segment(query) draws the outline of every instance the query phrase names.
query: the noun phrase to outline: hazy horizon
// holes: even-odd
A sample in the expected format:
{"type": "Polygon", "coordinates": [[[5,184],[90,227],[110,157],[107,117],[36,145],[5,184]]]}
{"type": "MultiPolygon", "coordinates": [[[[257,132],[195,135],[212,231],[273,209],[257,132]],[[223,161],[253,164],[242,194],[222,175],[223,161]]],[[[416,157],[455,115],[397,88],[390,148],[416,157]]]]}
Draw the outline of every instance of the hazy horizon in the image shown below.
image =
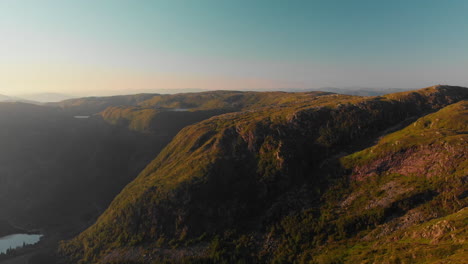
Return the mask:
{"type": "MultiPolygon", "coordinates": [[[[203,92],[222,90],[231,91],[256,91],[260,92],[283,91],[299,92],[304,91],[317,91],[333,89],[354,91],[359,90],[373,90],[377,91],[382,90],[414,90],[426,87],[369,87],[353,86],[351,87],[329,87],[307,88],[296,88],[292,87],[286,88],[260,89],[241,89],[243,88],[235,89],[209,89],[187,88],[163,89],[165,88],[157,89],[136,89],[114,90],[100,90],[85,92],[79,92],[81,91],[67,93],[67,92],[42,91],[27,93],[16,93],[10,94],[4,93],[0,93],[1,95],[20,98],[24,97],[42,95],[60,95],[73,97],[90,96],[112,96],[116,95],[149,94],[155,93],[156,94],[169,94],[180,93],[203,92]]],[[[429,85],[434,86],[439,84],[429,85]]],[[[446,85],[445,83],[440,85],[446,85]]]]}
{"type": "Polygon", "coordinates": [[[0,2],[0,58],[0,94],[16,96],[26,94],[45,93],[60,93],[74,95],[110,95],[162,89],[233,90],[262,90],[319,89],[323,87],[418,88],[440,84],[468,86],[466,74],[468,63],[468,35],[466,31],[468,2],[455,0],[449,1],[290,1],[216,1],[212,0],[194,1],[165,0],[155,1],[52,1],[15,1],[8,0],[0,2]]]}
{"type": "Polygon", "coordinates": [[[357,95],[364,95],[368,92],[377,95],[396,92],[420,89],[426,87],[406,88],[384,87],[362,87],[355,86],[351,87],[325,87],[304,89],[288,88],[266,89],[202,89],[189,88],[165,89],[134,89],[120,90],[98,91],[67,93],[53,92],[43,91],[45,92],[30,93],[12,94],[0,93],[0,97],[5,96],[6,98],[0,98],[0,103],[2,99],[6,100],[19,101],[26,100],[32,102],[39,102],[43,103],[50,102],[57,102],[75,98],[98,97],[143,94],[174,94],[207,92],[220,90],[227,91],[240,91],[247,92],[251,91],[260,92],[274,92],[278,91],[283,92],[304,92],[321,91],[357,95]],[[364,92],[361,94],[358,92],[360,91],[364,92]]]}

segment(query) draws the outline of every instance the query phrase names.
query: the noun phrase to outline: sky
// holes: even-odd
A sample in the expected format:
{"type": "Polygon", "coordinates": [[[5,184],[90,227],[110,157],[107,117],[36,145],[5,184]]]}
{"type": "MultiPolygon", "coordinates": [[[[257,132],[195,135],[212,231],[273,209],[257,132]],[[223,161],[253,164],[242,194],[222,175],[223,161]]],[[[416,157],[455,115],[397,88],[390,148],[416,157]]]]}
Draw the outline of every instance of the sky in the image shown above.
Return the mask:
{"type": "Polygon", "coordinates": [[[194,0],[1,0],[0,5],[0,94],[12,95],[47,92],[78,94],[118,93],[156,89],[197,89],[264,90],[317,89],[324,87],[419,88],[439,84],[468,86],[468,1],[462,0],[194,0]]]}

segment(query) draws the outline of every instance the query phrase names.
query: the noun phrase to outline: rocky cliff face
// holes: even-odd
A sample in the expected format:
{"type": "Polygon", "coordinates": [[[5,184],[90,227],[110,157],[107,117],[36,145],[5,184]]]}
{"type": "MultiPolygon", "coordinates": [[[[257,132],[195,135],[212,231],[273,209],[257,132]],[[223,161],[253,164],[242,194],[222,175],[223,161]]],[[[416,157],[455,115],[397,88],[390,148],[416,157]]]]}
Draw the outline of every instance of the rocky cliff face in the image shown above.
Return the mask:
{"type": "Polygon", "coordinates": [[[406,128],[383,139],[376,145],[362,152],[357,153],[348,160],[355,162],[353,169],[353,177],[359,180],[377,175],[383,172],[394,173],[405,175],[424,175],[428,177],[451,174],[455,171],[459,171],[466,174],[466,168],[460,168],[465,165],[459,162],[467,156],[468,150],[464,147],[466,143],[466,138],[464,134],[467,130],[466,111],[468,105],[465,100],[461,102],[448,106],[442,110],[419,119],[411,125],[406,128]]]}
{"type": "Polygon", "coordinates": [[[466,132],[468,131],[468,102],[465,100],[448,106],[437,112],[423,117],[401,130],[381,138],[377,144],[364,150],[342,158],[342,164],[351,170],[349,177],[350,181],[341,188],[343,195],[327,200],[331,208],[335,208],[334,216],[327,219],[342,232],[341,238],[324,246],[329,251],[324,253],[313,252],[314,257],[349,263],[363,262],[378,263],[397,263],[411,261],[418,263],[463,263],[461,252],[467,249],[466,243],[457,237],[466,233],[466,226],[461,223],[466,220],[466,207],[468,203],[466,198],[468,166],[466,162],[468,139],[466,132]],[[345,246],[345,241],[352,243],[345,246]]]}
{"type": "Polygon", "coordinates": [[[409,126],[417,127],[417,132],[408,128],[384,138],[375,146],[342,159],[341,164],[339,158],[370,144],[388,129],[467,98],[468,92],[465,88],[439,86],[416,91],[369,98],[324,94],[234,113],[217,116],[185,128],[173,140],[145,170],[117,196],[108,209],[94,225],[74,239],[61,244],[61,253],[71,261],[87,263],[156,263],[166,257],[171,261],[204,263],[221,262],[231,263],[235,261],[285,263],[337,263],[347,260],[350,241],[365,241],[364,236],[375,239],[385,237],[405,224],[404,217],[410,218],[408,226],[453,212],[462,206],[461,198],[451,199],[451,195],[460,196],[461,187],[453,193],[426,186],[434,186],[420,179],[437,179],[437,184],[442,174],[454,180],[446,180],[447,188],[463,180],[461,169],[466,169],[466,163],[452,157],[466,155],[464,128],[456,125],[445,127],[446,113],[457,112],[459,118],[466,120],[466,103],[461,103],[438,112],[443,115],[430,118],[441,131],[426,131],[427,122],[424,118],[409,126]],[[430,203],[439,209],[428,212],[417,208],[430,203]],[[419,175],[424,173],[424,177],[407,179],[399,175],[419,175]],[[448,160],[443,167],[435,161],[448,160]],[[446,141],[442,144],[436,135],[440,135],[446,141]],[[454,206],[444,206],[445,201],[454,206]]]}

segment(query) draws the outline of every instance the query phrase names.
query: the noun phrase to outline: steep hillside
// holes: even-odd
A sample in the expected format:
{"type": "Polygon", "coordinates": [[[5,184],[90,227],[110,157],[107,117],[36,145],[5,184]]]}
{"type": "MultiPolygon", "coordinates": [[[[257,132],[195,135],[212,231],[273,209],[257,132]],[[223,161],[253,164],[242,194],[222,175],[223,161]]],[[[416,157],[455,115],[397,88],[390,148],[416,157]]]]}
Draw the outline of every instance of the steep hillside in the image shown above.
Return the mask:
{"type": "Polygon", "coordinates": [[[153,136],[140,134],[112,126],[98,118],[78,119],[52,108],[20,103],[0,103],[0,122],[2,126],[0,133],[0,201],[0,219],[6,219],[17,225],[27,228],[45,228],[61,225],[72,227],[76,224],[83,225],[98,215],[121,189],[139,173],[142,169],[158,152],[170,138],[162,140],[153,136]],[[149,150],[148,145],[153,146],[149,150]]]}
{"type": "Polygon", "coordinates": [[[376,145],[359,152],[343,157],[340,162],[351,171],[330,188],[322,198],[322,204],[317,211],[307,211],[284,219],[274,233],[281,235],[280,244],[274,254],[279,263],[286,261],[292,257],[316,263],[463,263],[466,250],[467,214],[468,166],[466,158],[468,154],[468,100],[447,106],[438,112],[423,117],[401,130],[383,137],[376,145]]]}
{"type": "Polygon", "coordinates": [[[226,92],[219,91],[196,94],[170,95],[138,95],[75,99],[43,106],[20,103],[0,103],[0,121],[2,125],[0,147],[0,207],[0,219],[4,218],[29,228],[48,227],[59,225],[74,226],[78,224],[83,226],[99,214],[123,187],[137,175],[183,127],[223,113],[236,111],[237,107],[246,107],[253,104],[281,103],[301,97],[311,98],[325,93],[256,93],[226,92]],[[176,105],[186,107],[189,103],[194,109],[163,108],[176,105]],[[150,99],[154,100],[146,107],[138,105],[150,99]],[[89,118],[81,119],[74,118],[75,115],[89,115],[89,118]],[[228,102],[235,102],[236,107],[227,106],[228,102]]]}
{"type": "MultiPolygon", "coordinates": [[[[120,191],[141,172],[144,167],[158,154],[183,127],[223,113],[237,111],[235,108],[215,108],[225,104],[213,103],[213,97],[229,101],[236,101],[230,97],[240,95],[242,105],[248,106],[254,103],[270,102],[279,104],[302,97],[312,98],[325,93],[255,93],[257,100],[247,103],[242,92],[215,92],[211,93],[178,95],[176,99],[186,102],[193,99],[183,99],[187,96],[197,98],[197,103],[205,109],[185,109],[139,106],[138,103],[155,95],[138,95],[101,98],[88,98],[73,100],[57,104],[35,105],[20,103],[0,103],[0,121],[2,125],[0,147],[0,220],[6,220],[25,229],[40,229],[47,234],[46,238],[53,237],[67,238],[71,235],[88,227],[103,211],[120,191]],[[76,118],[77,115],[89,116],[86,118],[76,118]],[[203,100],[212,102],[205,104],[203,100]]],[[[13,229],[6,229],[5,234],[13,232],[13,229]]],[[[166,104],[173,104],[174,99],[168,97],[171,101],[166,104]]]]}
{"type": "MultiPolygon", "coordinates": [[[[2,125],[0,147],[0,219],[7,218],[17,224],[34,228],[61,225],[74,226],[76,222],[81,225],[93,219],[102,211],[121,189],[135,177],[183,127],[231,110],[222,109],[194,110],[184,112],[161,108],[162,101],[154,107],[148,108],[138,106],[141,102],[155,98],[155,95],[138,95],[74,99],[44,106],[21,103],[0,103],[0,121],[2,125]],[[85,119],[74,118],[75,115],[91,115],[85,119]]],[[[183,102],[196,101],[200,106],[216,97],[205,93],[201,95],[193,94],[164,96],[167,106],[177,100],[183,102]]],[[[271,97],[265,93],[266,98],[271,97]]],[[[232,92],[237,95],[242,93],[232,92]]]]}
{"type": "MultiPolygon", "coordinates": [[[[60,251],[71,260],[86,263],[157,263],[163,256],[173,262],[190,261],[201,263],[264,262],[285,263],[315,261],[316,249],[327,241],[342,241],[352,237],[364,227],[385,223],[386,215],[380,212],[365,214],[361,224],[359,215],[347,222],[323,205],[331,206],[348,191],[350,182],[341,180],[347,169],[339,166],[338,158],[359,149],[380,134],[408,123],[417,118],[468,97],[467,88],[438,86],[415,91],[370,98],[336,95],[325,95],[284,101],[280,104],[252,109],[244,112],[221,115],[183,129],[161,153],[141,174],[120,193],[96,223],[73,240],[63,243],[60,251]]],[[[424,202],[435,195],[430,192],[415,197],[424,202]]],[[[406,210],[404,199],[401,205],[396,203],[397,210],[406,210]]],[[[344,164],[360,171],[349,159],[344,164]]],[[[351,179],[368,178],[354,173],[351,179]]]]}

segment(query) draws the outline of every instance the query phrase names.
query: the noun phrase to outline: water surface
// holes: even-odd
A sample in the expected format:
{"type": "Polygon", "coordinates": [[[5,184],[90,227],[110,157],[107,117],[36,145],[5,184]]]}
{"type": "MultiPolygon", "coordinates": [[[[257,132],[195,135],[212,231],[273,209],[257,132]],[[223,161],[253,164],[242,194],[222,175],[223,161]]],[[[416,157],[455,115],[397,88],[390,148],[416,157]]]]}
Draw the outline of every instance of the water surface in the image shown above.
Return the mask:
{"type": "Polygon", "coordinates": [[[15,234],[7,236],[1,237],[0,238],[0,254],[5,253],[9,248],[13,249],[27,245],[35,244],[39,241],[42,236],[43,235],[35,234],[15,234]]]}

